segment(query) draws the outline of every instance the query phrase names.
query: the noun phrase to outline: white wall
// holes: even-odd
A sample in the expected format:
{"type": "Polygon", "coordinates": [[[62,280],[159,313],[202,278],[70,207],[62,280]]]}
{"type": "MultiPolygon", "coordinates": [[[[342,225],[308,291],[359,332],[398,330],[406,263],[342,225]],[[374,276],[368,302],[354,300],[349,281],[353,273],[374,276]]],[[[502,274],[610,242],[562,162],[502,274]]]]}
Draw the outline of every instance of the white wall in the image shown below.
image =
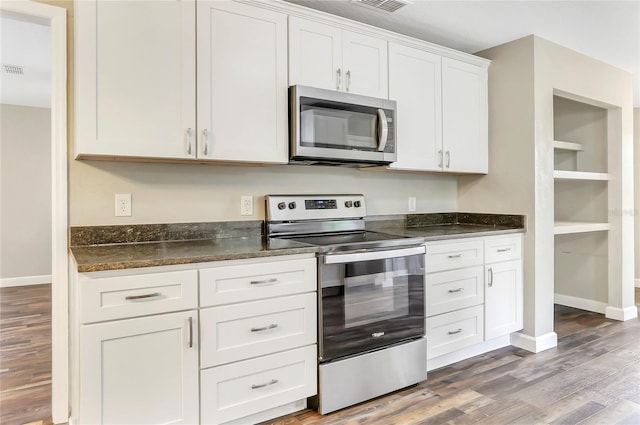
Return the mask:
{"type": "Polygon", "coordinates": [[[4,279],[51,275],[51,156],[50,109],[2,104],[0,108],[0,230],[0,278],[4,279]]]}
{"type": "Polygon", "coordinates": [[[635,142],[634,146],[635,166],[635,228],[635,286],[640,288],[640,108],[634,108],[634,138],[635,142]]]}

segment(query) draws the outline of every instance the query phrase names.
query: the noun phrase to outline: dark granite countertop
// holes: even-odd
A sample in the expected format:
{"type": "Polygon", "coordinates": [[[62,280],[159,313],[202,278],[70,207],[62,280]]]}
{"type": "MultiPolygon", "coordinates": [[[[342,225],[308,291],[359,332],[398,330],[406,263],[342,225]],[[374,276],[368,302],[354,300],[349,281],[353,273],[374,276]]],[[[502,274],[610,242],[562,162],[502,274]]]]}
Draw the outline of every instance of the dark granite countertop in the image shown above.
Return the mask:
{"type": "Polygon", "coordinates": [[[171,241],[83,246],[71,247],[71,251],[76,261],[78,272],[88,272],[183,264],[199,263],[217,261],[264,257],[269,256],[315,253],[316,248],[292,241],[282,240],[267,241],[265,237],[238,237],[219,239],[171,241]]]}
{"type": "MultiPolygon", "coordinates": [[[[77,272],[88,272],[195,263],[286,255],[316,253],[318,248],[289,240],[279,239],[268,240],[264,235],[264,223],[260,221],[243,221],[239,222],[187,223],[111,226],[75,226],[70,229],[70,250],[77,264],[77,272]]],[[[492,214],[450,213],[433,213],[408,215],[376,216],[367,218],[367,229],[402,236],[423,238],[427,241],[525,232],[525,216],[492,214]]]]}

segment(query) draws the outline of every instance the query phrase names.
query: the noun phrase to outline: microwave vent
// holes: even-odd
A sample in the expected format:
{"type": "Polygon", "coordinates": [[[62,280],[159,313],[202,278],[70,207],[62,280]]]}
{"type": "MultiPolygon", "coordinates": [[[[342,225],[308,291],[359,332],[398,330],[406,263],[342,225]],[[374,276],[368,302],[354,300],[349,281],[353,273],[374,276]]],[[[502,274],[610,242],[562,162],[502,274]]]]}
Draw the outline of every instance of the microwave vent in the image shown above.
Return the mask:
{"type": "Polygon", "coordinates": [[[353,0],[354,2],[365,6],[374,8],[378,10],[390,13],[394,12],[403,7],[411,3],[407,0],[353,0]]]}

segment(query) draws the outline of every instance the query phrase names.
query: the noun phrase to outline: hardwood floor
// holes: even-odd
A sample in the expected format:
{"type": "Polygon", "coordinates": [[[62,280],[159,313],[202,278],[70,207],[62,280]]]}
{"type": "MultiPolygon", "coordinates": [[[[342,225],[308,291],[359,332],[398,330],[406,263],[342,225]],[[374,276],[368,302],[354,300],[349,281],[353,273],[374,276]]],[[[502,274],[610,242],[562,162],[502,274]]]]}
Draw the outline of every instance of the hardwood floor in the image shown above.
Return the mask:
{"type": "MultiPolygon", "coordinates": [[[[605,424],[640,425],[640,321],[633,320],[622,323],[606,319],[602,315],[560,306],[555,306],[555,329],[559,337],[559,347],[536,354],[511,347],[500,349],[429,373],[428,380],[416,386],[324,416],[309,409],[265,423],[274,425],[339,424],[403,425],[408,424],[454,425],[465,424],[491,425],[514,424],[577,424],[588,425],[605,424]]],[[[50,425],[51,324],[50,284],[26,287],[0,289],[0,423],[8,425],[50,425]]],[[[640,304],[640,290],[636,288],[636,304],[640,304]]]]}

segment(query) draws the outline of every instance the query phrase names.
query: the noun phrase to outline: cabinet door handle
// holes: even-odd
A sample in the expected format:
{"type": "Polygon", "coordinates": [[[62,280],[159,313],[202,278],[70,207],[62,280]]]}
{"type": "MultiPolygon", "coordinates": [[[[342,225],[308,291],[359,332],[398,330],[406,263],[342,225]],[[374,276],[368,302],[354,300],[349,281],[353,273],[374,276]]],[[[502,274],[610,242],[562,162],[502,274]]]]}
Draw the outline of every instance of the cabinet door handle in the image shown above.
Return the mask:
{"type": "Polygon", "coordinates": [[[464,288],[458,288],[456,289],[449,289],[448,292],[451,293],[459,293],[464,291],[464,288]]]}
{"type": "Polygon", "coordinates": [[[202,137],[203,145],[202,152],[204,156],[208,155],[208,131],[207,129],[203,129],[202,133],[202,137]]]}
{"type": "Polygon", "coordinates": [[[502,249],[497,249],[498,254],[499,253],[502,253],[511,251],[511,248],[504,248],[502,249]]]}
{"type": "Polygon", "coordinates": [[[149,299],[159,297],[163,294],[157,292],[155,293],[146,294],[138,295],[134,295],[126,296],[125,299],[126,300],[130,301],[135,300],[149,299]]]}
{"type": "Polygon", "coordinates": [[[189,336],[188,347],[191,348],[193,347],[193,318],[191,317],[188,318],[189,332],[189,336]]]}
{"type": "Polygon", "coordinates": [[[250,281],[250,284],[253,285],[258,285],[263,284],[274,283],[278,282],[278,279],[276,278],[270,278],[268,279],[260,280],[250,281]]]}
{"type": "Polygon", "coordinates": [[[448,255],[448,258],[451,259],[461,258],[462,256],[462,254],[456,254],[454,255],[448,255]]]}
{"type": "Polygon", "coordinates": [[[448,149],[445,154],[446,156],[446,168],[450,168],[450,152],[448,149]]]}
{"type": "Polygon", "coordinates": [[[270,324],[270,325],[262,327],[256,328],[250,328],[251,332],[259,332],[274,329],[278,327],[278,325],[276,324],[270,324]]]}
{"type": "Polygon", "coordinates": [[[279,382],[277,379],[273,379],[269,381],[269,382],[261,384],[253,384],[251,387],[251,389],[257,389],[262,388],[273,385],[279,382]]]}
{"type": "Polygon", "coordinates": [[[337,76],[337,80],[336,89],[339,90],[340,90],[342,75],[342,73],[341,68],[338,68],[336,72],[337,76]]]}
{"type": "Polygon", "coordinates": [[[438,150],[439,160],[438,167],[441,168],[442,168],[443,164],[443,152],[442,150],[438,150]]]}
{"type": "Polygon", "coordinates": [[[457,330],[453,331],[448,331],[449,336],[450,335],[453,335],[458,334],[462,332],[462,328],[458,328],[457,330]]]}
{"type": "Polygon", "coordinates": [[[187,131],[187,154],[190,155],[191,155],[192,151],[192,128],[188,128],[187,131]]]}
{"type": "Polygon", "coordinates": [[[488,271],[489,275],[489,279],[488,286],[491,287],[493,286],[493,272],[492,268],[489,268],[488,271]]]}
{"type": "Polygon", "coordinates": [[[350,71],[349,69],[346,73],[346,91],[348,92],[350,87],[351,75],[350,71]]]}

